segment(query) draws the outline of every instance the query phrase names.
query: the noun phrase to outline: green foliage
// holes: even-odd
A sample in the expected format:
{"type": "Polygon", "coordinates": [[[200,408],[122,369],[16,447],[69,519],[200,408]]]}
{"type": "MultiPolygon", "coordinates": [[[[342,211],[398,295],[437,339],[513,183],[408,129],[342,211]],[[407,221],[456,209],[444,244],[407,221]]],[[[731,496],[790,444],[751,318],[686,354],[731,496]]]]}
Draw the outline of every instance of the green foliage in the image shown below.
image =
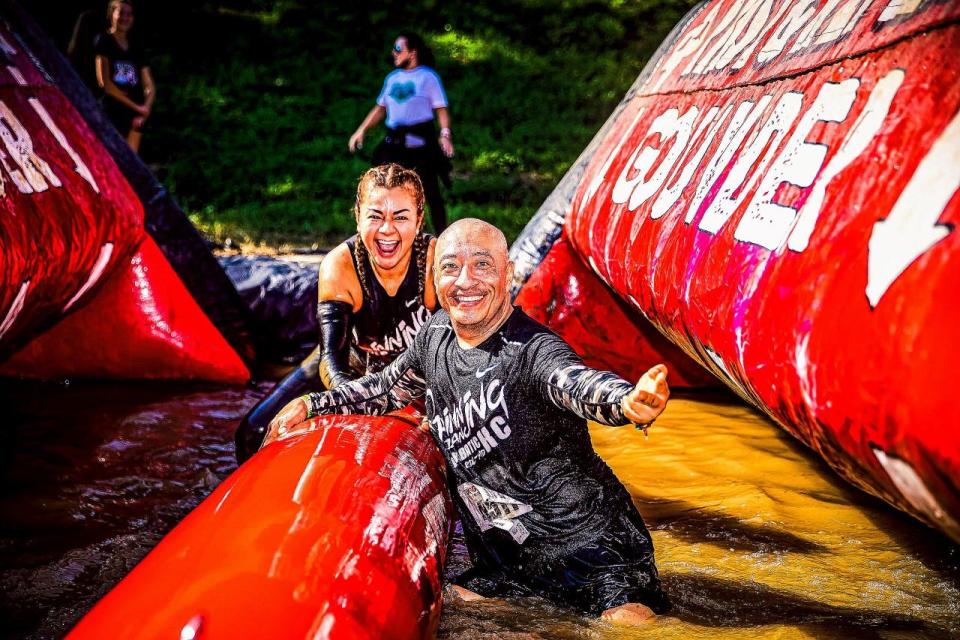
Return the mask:
{"type": "MultiPolygon", "coordinates": [[[[139,21],[153,20],[153,70],[159,97],[142,152],[196,223],[207,234],[261,243],[329,243],[353,232],[351,208],[356,181],[369,159],[348,154],[347,139],[372,106],[389,66],[388,50],[397,31],[408,26],[422,34],[433,48],[450,100],[456,150],[452,188],[446,192],[451,217],[477,216],[502,226],[511,238],[518,233],[623,96],[666,33],[695,2],[691,0],[503,0],[480,3],[463,1],[407,3],[361,0],[344,4],[257,0],[224,0],[215,3],[173,0],[166,11],[146,11],[139,21]]],[[[367,135],[368,151],[381,136],[377,130],[367,135]]]]}

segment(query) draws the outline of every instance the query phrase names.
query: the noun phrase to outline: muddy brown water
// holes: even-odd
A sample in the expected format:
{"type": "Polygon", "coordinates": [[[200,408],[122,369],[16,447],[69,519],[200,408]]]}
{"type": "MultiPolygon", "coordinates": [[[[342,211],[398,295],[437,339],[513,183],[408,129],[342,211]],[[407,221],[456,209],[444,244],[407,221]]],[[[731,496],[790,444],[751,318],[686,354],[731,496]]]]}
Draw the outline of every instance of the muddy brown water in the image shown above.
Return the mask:
{"type": "MultiPolygon", "coordinates": [[[[842,482],[816,457],[759,414],[729,395],[698,393],[677,396],[646,439],[638,431],[591,426],[594,445],[629,489],[653,533],[661,576],[676,608],[641,629],[625,630],[564,612],[537,600],[445,603],[439,638],[960,638],[960,546],[842,482]]],[[[59,638],[235,467],[232,436],[236,423],[267,388],[166,384],[34,384],[0,380],[0,400],[4,409],[0,502],[0,638],[59,638]]],[[[452,548],[451,565],[463,562],[463,548],[452,548]]]]}

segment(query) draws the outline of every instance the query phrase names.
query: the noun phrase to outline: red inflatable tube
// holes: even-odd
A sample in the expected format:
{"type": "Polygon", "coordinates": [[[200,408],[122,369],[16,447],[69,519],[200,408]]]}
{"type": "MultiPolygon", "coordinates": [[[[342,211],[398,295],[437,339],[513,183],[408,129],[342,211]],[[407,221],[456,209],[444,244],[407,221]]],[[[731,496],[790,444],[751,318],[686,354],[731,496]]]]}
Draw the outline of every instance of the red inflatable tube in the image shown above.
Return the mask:
{"type": "Polygon", "coordinates": [[[562,337],[583,357],[586,364],[592,367],[613,371],[628,380],[635,381],[652,365],[662,363],[668,365],[670,386],[677,388],[697,388],[717,385],[717,380],[675,345],[667,340],[645,320],[632,318],[621,306],[620,302],[571,250],[564,238],[555,242],[546,256],[524,285],[515,301],[530,316],[548,326],[562,337]]]}
{"type": "Polygon", "coordinates": [[[93,379],[197,379],[215,382],[239,384],[250,379],[250,372],[242,360],[196,303],[153,240],[148,236],[128,263],[109,277],[96,297],[41,335],[0,365],[0,375],[24,378],[52,380],[68,378],[93,379]]]}
{"type": "Polygon", "coordinates": [[[450,525],[451,506],[445,489],[442,459],[430,436],[405,417],[330,416],[314,419],[314,432],[268,445],[222,483],[72,630],[68,638],[187,638],[222,639],[249,638],[412,639],[433,637],[440,611],[440,577],[450,525]]]}
{"type": "Polygon", "coordinates": [[[803,3],[724,0],[707,4],[688,20],[632,94],[589,163],[566,219],[566,231],[576,251],[613,290],[729,385],[818,452],[847,479],[960,540],[960,406],[955,400],[956,328],[960,323],[960,238],[955,230],[960,212],[960,2],[823,2],[803,3]]]}

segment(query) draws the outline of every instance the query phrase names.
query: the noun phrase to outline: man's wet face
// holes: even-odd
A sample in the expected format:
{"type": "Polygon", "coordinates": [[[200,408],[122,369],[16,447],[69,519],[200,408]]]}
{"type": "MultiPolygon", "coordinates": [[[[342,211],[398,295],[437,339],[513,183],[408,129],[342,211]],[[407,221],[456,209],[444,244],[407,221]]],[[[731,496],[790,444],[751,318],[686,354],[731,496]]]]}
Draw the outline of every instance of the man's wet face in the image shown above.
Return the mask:
{"type": "Polygon", "coordinates": [[[481,335],[496,328],[509,312],[510,308],[508,286],[512,276],[512,268],[501,239],[487,229],[465,226],[444,234],[437,246],[436,272],[437,292],[440,304],[449,314],[456,332],[463,337],[481,335]]]}

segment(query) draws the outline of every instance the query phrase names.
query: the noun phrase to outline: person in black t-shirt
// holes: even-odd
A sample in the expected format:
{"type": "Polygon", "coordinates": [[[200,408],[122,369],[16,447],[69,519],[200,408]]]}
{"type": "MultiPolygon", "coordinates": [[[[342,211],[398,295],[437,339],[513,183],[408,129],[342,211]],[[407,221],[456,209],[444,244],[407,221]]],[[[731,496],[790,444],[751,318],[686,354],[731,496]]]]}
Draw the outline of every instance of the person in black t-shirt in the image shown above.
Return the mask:
{"type": "Polygon", "coordinates": [[[664,410],[669,394],[664,365],[653,366],[634,386],[614,374],[588,368],[563,340],[509,303],[509,284],[514,273],[502,232],[480,220],[460,220],[439,236],[433,265],[441,308],[417,334],[413,346],[385,369],[322,394],[313,393],[290,402],[271,422],[266,443],[315,428],[308,418],[325,413],[385,414],[424,394],[430,430],[446,460],[452,495],[459,513],[474,567],[457,579],[463,596],[536,595],[616,623],[635,624],[670,608],[656,572],[651,538],[626,489],[592,448],[585,419],[613,426],[632,422],[645,428],[664,410]]]}
{"type": "Polygon", "coordinates": [[[360,376],[381,370],[412,345],[417,331],[429,318],[437,303],[432,274],[434,238],[423,232],[425,194],[418,175],[396,164],[387,164],[368,169],[359,180],[355,204],[357,233],[327,254],[320,265],[318,315],[320,338],[318,347],[245,416],[237,430],[235,440],[238,461],[243,462],[255,452],[263,440],[269,420],[287,403],[306,392],[333,388],[360,376]]]}
{"type": "Polygon", "coordinates": [[[130,0],[111,0],[108,6],[108,16],[109,26],[106,32],[99,34],[94,43],[97,81],[103,92],[103,106],[108,117],[135,152],[139,151],[144,126],[150,115],[155,98],[155,87],[149,66],[143,53],[137,45],[129,36],[134,20],[134,10],[130,0]]]}

